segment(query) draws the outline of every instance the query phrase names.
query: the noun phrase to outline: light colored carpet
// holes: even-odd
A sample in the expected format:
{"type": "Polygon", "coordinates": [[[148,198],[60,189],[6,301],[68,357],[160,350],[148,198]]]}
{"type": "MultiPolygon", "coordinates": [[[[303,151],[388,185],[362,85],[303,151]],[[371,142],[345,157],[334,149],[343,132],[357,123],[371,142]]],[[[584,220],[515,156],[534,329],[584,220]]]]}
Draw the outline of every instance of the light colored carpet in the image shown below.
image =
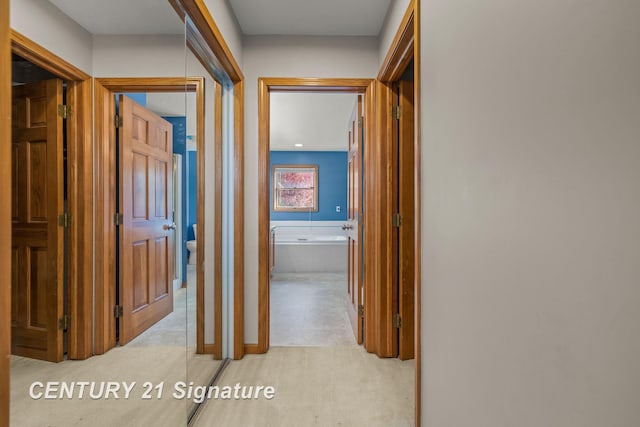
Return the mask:
{"type": "Polygon", "coordinates": [[[123,347],[117,347],[100,356],[95,356],[83,361],[64,361],[58,364],[15,356],[11,356],[11,426],[27,427],[60,426],[149,426],[170,427],[186,425],[187,413],[194,405],[192,400],[171,398],[176,381],[192,381],[198,385],[207,385],[221,364],[209,355],[195,355],[195,290],[195,279],[194,268],[188,270],[188,289],[179,289],[174,294],[174,311],[138,337],[123,347]],[[36,381],[42,382],[55,381],[89,381],[93,382],[110,381],[137,382],[129,399],[93,400],[85,396],[82,400],[74,399],[48,400],[43,399],[35,400],[29,397],[29,386],[36,381]],[[156,384],[164,382],[163,398],[141,399],[145,382],[156,384]],[[184,334],[188,324],[189,334],[184,334]]]}
{"type": "Polygon", "coordinates": [[[273,385],[276,389],[276,396],[271,400],[209,400],[196,420],[194,426],[273,427],[327,426],[370,427],[408,427],[414,425],[414,361],[401,361],[397,359],[381,359],[367,352],[360,346],[338,347],[272,347],[266,355],[249,355],[239,361],[232,361],[222,374],[219,385],[273,385]]]}

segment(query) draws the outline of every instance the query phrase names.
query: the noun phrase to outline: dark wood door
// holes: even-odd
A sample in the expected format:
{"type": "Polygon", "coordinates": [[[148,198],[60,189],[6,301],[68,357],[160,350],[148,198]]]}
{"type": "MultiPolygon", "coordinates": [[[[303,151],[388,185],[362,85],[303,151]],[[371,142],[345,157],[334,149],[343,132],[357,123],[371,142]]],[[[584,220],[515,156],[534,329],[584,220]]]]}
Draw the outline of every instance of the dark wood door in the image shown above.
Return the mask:
{"type": "Polygon", "coordinates": [[[363,107],[362,96],[359,95],[349,122],[348,179],[348,220],[345,226],[348,232],[348,278],[347,282],[349,318],[358,344],[362,344],[363,336],[363,324],[364,318],[360,308],[363,307],[362,280],[362,250],[361,246],[362,226],[361,216],[362,200],[362,178],[361,174],[363,129],[363,107]]]}
{"type": "Polygon", "coordinates": [[[398,84],[398,104],[400,113],[398,127],[398,211],[402,219],[401,224],[398,229],[398,312],[400,316],[400,321],[398,335],[398,357],[403,360],[412,359],[414,355],[414,298],[415,264],[415,219],[414,214],[415,204],[414,131],[413,82],[401,80],[398,84]]]}
{"type": "Polygon", "coordinates": [[[12,354],[56,362],[63,360],[63,331],[59,326],[59,321],[63,315],[63,268],[64,262],[63,235],[64,229],[58,224],[58,216],[63,213],[63,127],[62,118],[58,113],[58,106],[63,103],[62,81],[56,79],[13,87],[12,122],[12,288],[11,308],[12,354]]]}
{"type": "Polygon", "coordinates": [[[175,229],[172,210],[172,125],[160,117],[136,103],[124,95],[120,95],[120,114],[123,123],[119,130],[120,158],[120,208],[123,216],[120,228],[120,259],[119,296],[123,312],[119,326],[120,344],[125,344],[173,311],[173,233],[175,229]]]}

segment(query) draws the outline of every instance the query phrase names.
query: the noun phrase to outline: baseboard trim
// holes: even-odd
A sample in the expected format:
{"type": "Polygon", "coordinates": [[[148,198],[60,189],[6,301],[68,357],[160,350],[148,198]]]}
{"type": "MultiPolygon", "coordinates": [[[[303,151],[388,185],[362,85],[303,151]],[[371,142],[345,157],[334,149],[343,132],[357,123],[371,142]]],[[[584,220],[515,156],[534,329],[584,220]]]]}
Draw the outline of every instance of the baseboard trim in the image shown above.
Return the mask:
{"type": "Polygon", "coordinates": [[[245,344],[244,347],[244,353],[247,354],[261,354],[261,352],[259,350],[259,345],[257,344],[245,344]]]}

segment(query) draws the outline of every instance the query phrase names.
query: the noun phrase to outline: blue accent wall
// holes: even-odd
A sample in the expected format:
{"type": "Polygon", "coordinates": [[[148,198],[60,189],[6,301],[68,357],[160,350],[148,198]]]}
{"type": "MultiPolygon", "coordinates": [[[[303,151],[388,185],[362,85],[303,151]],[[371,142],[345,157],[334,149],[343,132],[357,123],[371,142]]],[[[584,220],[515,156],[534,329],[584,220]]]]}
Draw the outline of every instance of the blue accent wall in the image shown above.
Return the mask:
{"type": "Polygon", "coordinates": [[[183,256],[182,263],[182,281],[186,283],[187,277],[187,273],[186,269],[188,253],[186,247],[187,225],[185,220],[187,217],[187,201],[186,197],[187,191],[186,160],[186,117],[180,116],[175,117],[162,117],[173,125],[173,153],[182,155],[182,198],[181,211],[183,220],[182,224],[177,225],[181,227],[183,240],[181,243],[183,256]]]}
{"type": "Polygon", "coordinates": [[[188,188],[186,193],[187,197],[187,216],[186,214],[188,228],[187,237],[188,240],[195,240],[195,238],[192,226],[197,220],[197,151],[187,151],[187,186],[188,188]]]}
{"type": "Polygon", "coordinates": [[[318,165],[318,212],[273,212],[273,183],[270,179],[270,194],[271,220],[284,221],[289,220],[342,221],[347,219],[347,190],[348,161],[347,152],[309,151],[270,151],[270,171],[272,166],[281,164],[318,165]],[[336,206],[340,206],[340,212],[336,212],[336,206]]]}

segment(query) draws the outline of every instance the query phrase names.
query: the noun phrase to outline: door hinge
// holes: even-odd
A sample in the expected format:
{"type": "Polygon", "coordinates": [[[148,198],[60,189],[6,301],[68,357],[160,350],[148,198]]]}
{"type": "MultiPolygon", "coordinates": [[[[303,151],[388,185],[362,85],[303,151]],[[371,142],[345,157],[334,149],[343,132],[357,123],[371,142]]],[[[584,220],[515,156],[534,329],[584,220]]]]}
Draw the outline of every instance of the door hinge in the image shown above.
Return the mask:
{"type": "Polygon", "coordinates": [[[60,330],[66,331],[68,330],[70,326],[71,318],[69,315],[64,315],[59,319],[58,326],[60,330]]]}
{"type": "Polygon", "coordinates": [[[398,120],[400,119],[402,114],[402,110],[400,106],[396,106],[392,107],[392,118],[398,120]]]}
{"type": "Polygon", "coordinates": [[[397,213],[392,216],[392,226],[394,227],[398,227],[402,226],[402,215],[399,213],[397,213]]]}
{"type": "Polygon", "coordinates": [[[358,315],[362,317],[363,315],[364,317],[364,305],[359,305],[358,308],[358,315]]]}
{"type": "Polygon", "coordinates": [[[121,305],[118,305],[114,306],[114,316],[115,318],[119,318],[123,317],[123,308],[121,305]]]}
{"type": "Polygon", "coordinates": [[[358,126],[361,127],[363,126],[363,117],[359,117],[358,120],[358,126]]]}
{"type": "Polygon", "coordinates": [[[64,119],[66,119],[70,117],[71,115],[71,110],[70,106],[66,105],[58,105],[58,115],[64,119]]]}
{"type": "Polygon", "coordinates": [[[123,215],[119,213],[115,213],[117,214],[114,214],[114,218],[113,220],[115,225],[118,226],[122,225],[123,223],[123,215]]]}
{"type": "Polygon", "coordinates": [[[71,223],[71,216],[69,213],[65,212],[65,213],[59,215],[58,218],[58,226],[66,228],[70,227],[71,223]]]}
{"type": "Polygon", "coordinates": [[[401,328],[402,326],[402,319],[400,315],[401,314],[394,314],[392,320],[393,323],[393,327],[397,328],[401,328]]]}
{"type": "Polygon", "coordinates": [[[116,128],[121,128],[123,125],[123,120],[122,116],[116,115],[114,117],[114,124],[116,128]]]}
{"type": "Polygon", "coordinates": [[[361,210],[358,214],[358,222],[360,225],[364,224],[364,215],[362,211],[361,210]]]}

